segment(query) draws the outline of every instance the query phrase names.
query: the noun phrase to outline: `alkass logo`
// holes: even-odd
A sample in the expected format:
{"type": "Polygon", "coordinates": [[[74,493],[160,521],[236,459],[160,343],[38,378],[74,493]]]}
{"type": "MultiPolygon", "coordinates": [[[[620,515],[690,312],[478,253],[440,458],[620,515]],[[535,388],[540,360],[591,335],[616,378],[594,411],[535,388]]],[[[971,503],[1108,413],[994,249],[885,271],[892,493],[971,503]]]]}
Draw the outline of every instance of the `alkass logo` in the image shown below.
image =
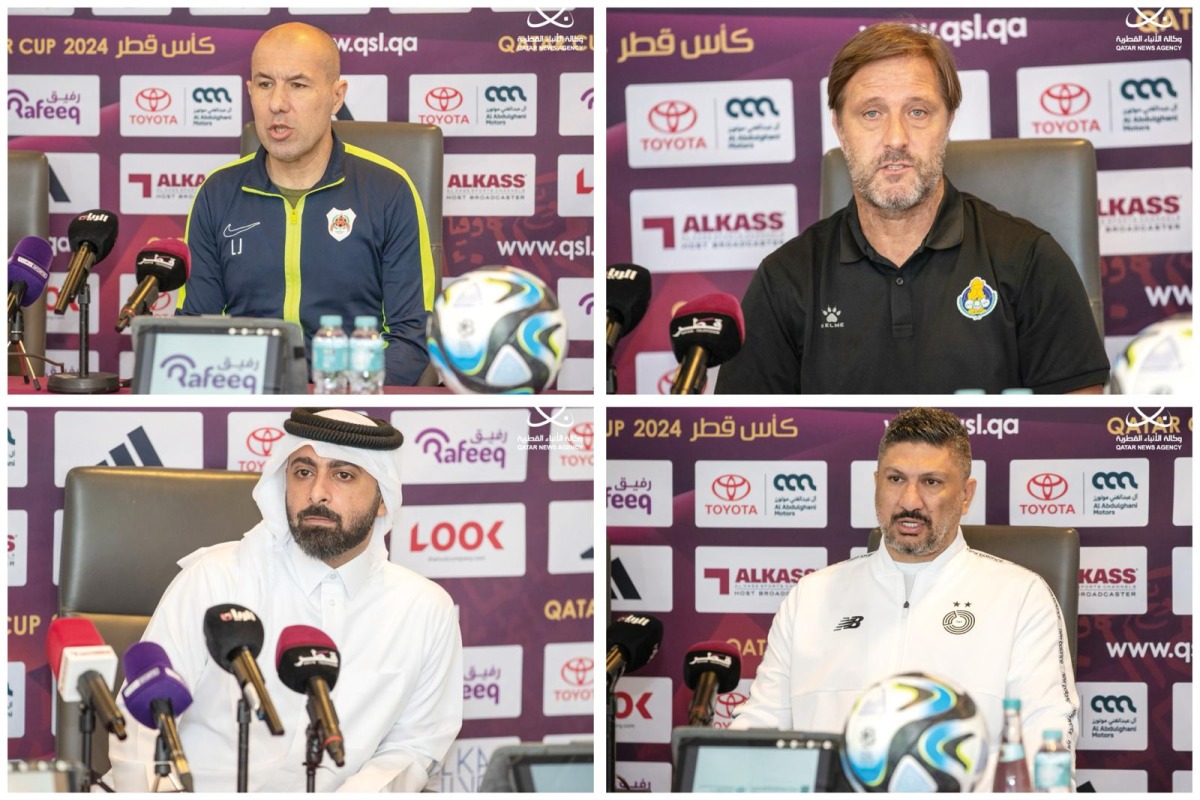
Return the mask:
{"type": "Polygon", "coordinates": [[[483,523],[471,521],[458,525],[448,522],[440,522],[433,525],[429,530],[428,536],[423,535],[421,523],[413,524],[410,533],[410,552],[422,552],[430,548],[435,551],[444,553],[453,550],[472,552],[482,549],[500,551],[505,549],[499,537],[500,532],[504,524],[503,519],[492,522],[483,523]]]}
{"type": "Polygon", "coordinates": [[[219,614],[219,619],[224,622],[254,622],[258,620],[255,614],[247,609],[240,610],[236,608],[232,608],[219,614]]]}
{"type": "Polygon", "coordinates": [[[1132,585],[1138,583],[1137,569],[1132,567],[1121,568],[1117,567],[1110,568],[1079,568],[1078,573],[1078,580],[1081,585],[1098,585],[1125,584],[1132,585]]]}
{"type": "Polygon", "coordinates": [[[734,572],[727,568],[704,568],[703,578],[717,580],[719,594],[728,595],[740,585],[788,585],[796,583],[805,575],[812,573],[816,569],[764,567],[766,568],[739,568],[734,572]],[[733,577],[731,582],[731,572],[733,572],[733,577]]]}
{"type": "Polygon", "coordinates": [[[648,122],[656,131],[666,134],[678,134],[687,132],[695,126],[698,120],[697,110],[687,101],[667,100],[659,103],[652,107],[648,114],[648,122]]]}
{"type": "Polygon", "coordinates": [[[1098,210],[1101,217],[1144,216],[1149,215],[1176,214],[1180,213],[1182,198],[1177,194],[1159,195],[1116,197],[1105,198],[1098,200],[1098,210]]]}
{"type": "Polygon", "coordinates": [[[649,721],[654,718],[649,706],[653,694],[652,690],[638,693],[636,697],[627,692],[618,690],[616,694],[617,708],[617,720],[623,720],[632,718],[649,721]]]}
{"type": "Polygon", "coordinates": [[[748,496],[751,490],[751,485],[749,480],[743,476],[732,474],[719,475],[713,480],[710,487],[713,494],[719,498],[729,502],[739,501],[748,496]]]}
{"type": "Polygon", "coordinates": [[[148,113],[156,113],[164,111],[172,104],[172,97],[165,89],[154,87],[147,87],[138,92],[135,96],[135,103],[138,108],[148,113]]]}
{"type": "Polygon", "coordinates": [[[464,93],[453,87],[442,86],[433,88],[425,94],[425,105],[432,110],[442,112],[454,111],[461,107],[464,101],[464,93]]]}
{"type": "Polygon", "coordinates": [[[448,188],[472,189],[479,189],[483,188],[496,189],[524,188],[526,184],[526,175],[519,173],[453,173],[449,175],[447,184],[448,188]]]}
{"type": "Polygon", "coordinates": [[[581,422],[574,425],[568,432],[566,436],[567,441],[574,449],[592,452],[594,444],[594,428],[592,422],[581,422]]]}
{"type": "Polygon", "coordinates": [[[1062,476],[1052,473],[1041,473],[1030,478],[1027,483],[1026,488],[1031,497],[1044,501],[1051,501],[1056,500],[1065,495],[1069,488],[1068,482],[1062,476]]]}
{"type": "Polygon", "coordinates": [[[1079,84],[1063,82],[1051,85],[1042,92],[1040,99],[1041,107],[1047,112],[1056,116],[1073,116],[1081,113],[1088,108],[1091,102],[1091,96],[1087,89],[1079,84]]]}
{"type": "Polygon", "coordinates": [[[586,656],[577,656],[566,660],[560,669],[560,675],[565,683],[574,687],[583,687],[592,686],[594,682],[594,660],[586,656]]]}
{"type": "Polygon", "coordinates": [[[245,441],[246,448],[253,454],[262,458],[270,458],[272,451],[273,445],[285,435],[283,431],[274,427],[266,426],[255,429],[248,434],[245,441]]]}

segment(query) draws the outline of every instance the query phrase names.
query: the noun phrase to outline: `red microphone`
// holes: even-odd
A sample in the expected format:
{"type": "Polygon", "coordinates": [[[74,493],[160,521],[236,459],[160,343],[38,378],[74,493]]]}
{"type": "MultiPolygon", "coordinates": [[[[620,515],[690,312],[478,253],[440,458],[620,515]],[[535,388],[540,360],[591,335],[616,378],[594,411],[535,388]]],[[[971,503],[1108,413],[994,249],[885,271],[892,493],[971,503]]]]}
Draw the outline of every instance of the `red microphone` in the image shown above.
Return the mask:
{"type": "Polygon", "coordinates": [[[126,739],[125,720],[117,706],[110,688],[115,680],[118,663],[116,652],[106,644],[93,623],[86,619],[74,617],[54,619],[49,626],[46,645],[47,659],[55,677],[58,691],[63,700],[68,703],[81,702],[95,710],[104,728],[122,740],[126,739]]]}
{"type": "Polygon", "coordinates": [[[333,641],[323,632],[311,626],[291,625],[281,631],[277,647],[276,662],[279,678],[287,687],[308,697],[307,708],[311,722],[320,727],[322,738],[321,745],[340,768],[345,762],[345,749],[338,718],[329,694],[336,684],[340,668],[340,655],[333,641]]]}
{"type": "Polygon", "coordinates": [[[695,394],[703,391],[707,377],[707,369],[718,366],[732,358],[739,352],[744,340],[744,323],[742,311],[736,298],[726,293],[711,293],[686,303],[675,312],[670,324],[670,333],[673,352],[681,365],[672,384],[670,394],[695,394]]]}
{"type": "Polygon", "coordinates": [[[136,315],[148,312],[148,308],[161,292],[176,290],[186,284],[190,262],[190,256],[187,244],[179,239],[171,238],[160,239],[152,238],[138,254],[135,269],[139,285],[121,310],[115,329],[119,332],[125,329],[136,315]]]}
{"type": "Polygon", "coordinates": [[[686,686],[694,692],[689,708],[689,726],[708,727],[711,723],[716,695],[734,691],[740,679],[740,655],[729,643],[720,641],[708,641],[693,645],[685,655],[684,666],[684,678],[686,686]]]}

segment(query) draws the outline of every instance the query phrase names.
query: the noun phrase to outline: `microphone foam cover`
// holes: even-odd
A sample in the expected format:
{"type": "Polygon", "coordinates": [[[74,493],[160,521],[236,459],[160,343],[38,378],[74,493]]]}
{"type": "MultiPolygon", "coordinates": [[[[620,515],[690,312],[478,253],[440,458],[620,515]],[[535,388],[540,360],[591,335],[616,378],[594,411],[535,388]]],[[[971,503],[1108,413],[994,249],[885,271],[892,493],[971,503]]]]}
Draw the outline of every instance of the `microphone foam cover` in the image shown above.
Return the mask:
{"type": "Polygon", "coordinates": [[[172,291],[184,286],[188,277],[190,262],[190,254],[187,244],[177,238],[164,238],[148,242],[138,254],[135,266],[136,278],[139,283],[149,277],[157,278],[160,291],[172,291]]]}
{"type": "Polygon", "coordinates": [[[104,646],[105,642],[92,621],[81,617],[61,617],[52,621],[47,632],[46,649],[48,662],[56,678],[59,672],[64,648],[104,646]]]}
{"type": "Polygon", "coordinates": [[[611,623],[607,630],[607,645],[609,649],[615,646],[621,649],[627,656],[626,672],[632,672],[644,666],[656,655],[663,636],[663,626],[661,621],[655,617],[644,614],[628,614],[611,623]]]}
{"type": "Polygon", "coordinates": [[[715,367],[734,357],[740,351],[744,338],[744,320],[739,302],[731,295],[724,293],[712,293],[695,299],[685,304],[674,314],[670,324],[671,343],[676,359],[681,361],[693,346],[703,346],[708,353],[707,367],[715,367]]]}
{"type": "Polygon", "coordinates": [[[25,282],[27,288],[21,302],[22,307],[30,307],[41,295],[49,278],[49,268],[53,258],[53,251],[49,241],[37,236],[26,236],[21,239],[13,250],[8,263],[8,280],[11,285],[15,281],[25,282]]]}
{"type": "Polygon", "coordinates": [[[293,691],[304,693],[311,678],[322,677],[331,690],[336,684],[340,667],[340,655],[332,639],[322,631],[310,626],[294,625],[286,627],[281,633],[277,647],[276,664],[280,680],[293,691]]]}
{"type": "Polygon", "coordinates": [[[183,679],[172,668],[170,660],[163,648],[156,643],[147,641],[133,644],[125,652],[124,661],[127,683],[122,693],[127,709],[136,720],[147,728],[153,729],[157,727],[153,707],[154,700],[170,700],[173,714],[178,717],[191,705],[192,697],[183,679]]]}
{"type": "Polygon", "coordinates": [[[640,266],[632,264],[617,264],[609,267],[607,271],[606,288],[607,296],[606,307],[609,314],[620,321],[625,335],[638,325],[647,310],[651,294],[651,276],[648,270],[640,266]]]}
{"type": "Polygon", "coordinates": [[[252,656],[257,657],[264,641],[264,628],[256,614],[243,606],[230,603],[210,607],[205,613],[203,626],[207,648],[215,661],[226,671],[232,671],[231,656],[242,647],[247,648],[252,656]]]}
{"type": "Polygon", "coordinates": [[[76,251],[85,243],[90,245],[96,252],[94,263],[99,263],[110,253],[118,235],[118,219],[115,213],[102,209],[95,209],[78,215],[68,226],[68,240],[72,252],[76,251]]]}
{"type": "Polygon", "coordinates": [[[717,641],[708,641],[695,644],[686,653],[684,661],[684,677],[687,687],[694,690],[700,675],[707,671],[715,672],[718,680],[718,693],[726,693],[734,690],[740,680],[740,656],[737,650],[727,642],[717,641]]]}

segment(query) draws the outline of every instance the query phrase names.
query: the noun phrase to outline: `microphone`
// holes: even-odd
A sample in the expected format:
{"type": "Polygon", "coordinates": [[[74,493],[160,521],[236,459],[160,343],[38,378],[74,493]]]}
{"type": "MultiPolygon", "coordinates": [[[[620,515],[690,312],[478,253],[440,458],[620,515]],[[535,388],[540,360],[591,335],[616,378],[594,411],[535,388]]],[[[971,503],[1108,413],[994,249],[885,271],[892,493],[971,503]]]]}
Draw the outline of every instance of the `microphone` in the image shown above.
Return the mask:
{"type": "Polygon", "coordinates": [[[70,224],[68,230],[68,240],[72,253],[66,277],[53,310],[55,314],[63,315],[74,300],[92,267],[101,261],[110,253],[118,234],[117,215],[101,208],[79,214],[70,224]]]}
{"type": "Polygon", "coordinates": [[[311,723],[320,727],[323,737],[322,745],[338,767],[343,766],[345,759],[343,738],[336,713],[329,692],[336,685],[340,664],[340,656],[335,644],[324,632],[310,626],[294,625],[287,627],[281,632],[277,647],[276,662],[279,678],[289,689],[308,696],[307,707],[311,723]]]}
{"type": "Polygon", "coordinates": [[[609,267],[607,271],[606,290],[607,294],[606,319],[606,339],[608,358],[610,362],[617,342],[637,326],[646,312],[651,294],[651,279],[649,270],[635,264],[618,264],[609,267]]]}
{"type": "Polygon", "coordinates": [[[707,727],[711,724],[716,696],[734,690],[740,679],[740,657],[737,651],[726,642],[716,641],[706,641],[692,646],[684,657],[684,678],[686,686],[694,692],[689,708],[689,726],[707,727]]]}
{"type": "Polygon", "coordinates": [[[170,660],[163,648],[155,642],[143,641],[132,645],[126,650],[124,659],[127,681],[122,696],[131,715],[145,727],[158,730],[165,744],[167,758],[173,764],[185,791],[194,792],[194,787],[189,765],[181,743],[175,721],[192,703],[192,697],[183,679],[172,669],[170,660]]]}
{"type": "Polygon", "coordinates": [[[49,267],[53,257],[53,251],[48,241],[38,236],[25,236],[16,244],[8,263],[8,317],[12,319],[18,307],[29,307],[42,295],[49,276],[49,267]]]}
{"type": "Polygon", "coordinates": [[[115,330],[119,332],[127,328],[136,314],[148,312],[148,306],[155,301],[161,292],[175,291],[186,283],[189,271],[190,257],[187,244],[177,238],[152,238],[138,254],[135,269],[139,285],[120,311],[115,330]]]}
{"type": "Polygon", "coordinates": [[[205,613],[203,627],[207,647],[216,664],[235,676],[250,708],[260,719],[265,721],[272,735],[283,735],[284,729],[266,689],[262,674],[255,659],[262,647],[264,636],[263,624],[252,611],[240,605],[227,603],[208,608],[205,613]]]}
{"type": "Polygon", "coordinates": [[[626,672],[633,672],[644,666],[656,656],[663,634],[662,622],[654,616],[629,614],[609,624],[606,637],[608,645],[607,664],[606,662],[608,687],[610,690],[626,672]]]}
{"type": "Polygon", "coordinates": [[[78,617],[53,619],[48,630],[46,648],[48,662],[56,679],[57,690],[65,703],[81,702],[93,709],[104,728],[122,740],[127,738],[125,719],[116,704],[110,688],[114,682],[119,661],[111,646],[106,645],[92,621],[78,617]]]}
{"type": "Polygon", "coordinates": [[[674,313],[670,326],[670,333],[673,351],[681,365],[672,384],[670,394],[693,394],[702,392],[706,381],[708,368],[718,366],[736,355],[744,342],[744,321],[740,305],[734,297],[725,293],[710,293],[685,304],[674,313]]]}

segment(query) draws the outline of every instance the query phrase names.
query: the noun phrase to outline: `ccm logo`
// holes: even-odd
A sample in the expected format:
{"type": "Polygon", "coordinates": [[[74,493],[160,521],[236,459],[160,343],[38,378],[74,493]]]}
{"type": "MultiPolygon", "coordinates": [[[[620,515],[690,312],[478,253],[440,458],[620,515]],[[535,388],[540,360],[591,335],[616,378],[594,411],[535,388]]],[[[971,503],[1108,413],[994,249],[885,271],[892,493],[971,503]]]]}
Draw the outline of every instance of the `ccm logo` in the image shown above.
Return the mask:
{"type": "Polygon", "coordinates": [[[652,696],[652,692],[642,693],[636,701],[627,692],[616,691],[617,705],[617,719],[627,719],[636,712],[642,719],[649,720],[653,718],[647,706],[652,696]]]}
{"type": "Polygon", "coordinates": [[[428,541],[422,541],[419,524],[414,524],[411,530],[410,541],[412,552],[421,552],[432,546],[434,550],[442,552],[450,550],[457,546],[466,551],[475,551],[484,545],[485,541],[490,544],[493,549],[504,550],[497,534],[503,525],[503,521],[495,521],[487,531],[482,524],[475,522],[467,522],[459,527],[447,522],[435,524],[430,532],[428,541]]]}

